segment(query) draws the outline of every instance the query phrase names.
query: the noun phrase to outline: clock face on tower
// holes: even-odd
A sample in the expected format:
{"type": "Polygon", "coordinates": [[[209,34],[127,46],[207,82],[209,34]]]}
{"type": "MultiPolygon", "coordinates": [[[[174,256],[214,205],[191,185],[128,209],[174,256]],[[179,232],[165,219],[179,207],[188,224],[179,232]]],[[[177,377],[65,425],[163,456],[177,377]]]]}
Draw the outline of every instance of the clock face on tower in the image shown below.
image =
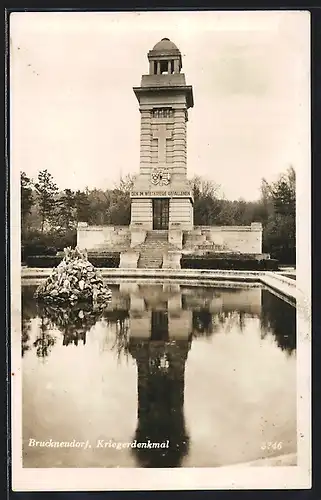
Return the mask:
{"type": "Polygon", "coordinates": [[[164,185],[168,185],[170,182],[171,177],[170,174],[169,169],[165,168],[156,168],[152,171],[151,176],[151,180],[152,184],[161,186],[164,185]]]}

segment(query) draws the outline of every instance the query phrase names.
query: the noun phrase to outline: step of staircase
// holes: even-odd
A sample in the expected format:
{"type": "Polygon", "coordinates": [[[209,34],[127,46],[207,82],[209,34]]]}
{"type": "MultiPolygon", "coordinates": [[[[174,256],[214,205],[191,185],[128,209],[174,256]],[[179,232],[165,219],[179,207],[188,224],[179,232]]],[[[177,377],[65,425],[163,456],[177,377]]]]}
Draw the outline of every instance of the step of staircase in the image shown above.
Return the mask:
{"type": "Polygon", "coordinates": [[[168,244],[168,231],[154,230],[147,232],[145,241],[136,247],[134,248],[141,253],[138,262],[138,267],[143,268],[158,269],[162,267],[163,259],[163,254],[165,250],[173,246],[168,244]]]}
{"type": "Polygon", "coordinates": [[[168,239],[168,231],[166,230],[154,230],[150,231],[147,231],[147,237],[152,238],[160,239],[165,238],[163,239],[168,239]]]}

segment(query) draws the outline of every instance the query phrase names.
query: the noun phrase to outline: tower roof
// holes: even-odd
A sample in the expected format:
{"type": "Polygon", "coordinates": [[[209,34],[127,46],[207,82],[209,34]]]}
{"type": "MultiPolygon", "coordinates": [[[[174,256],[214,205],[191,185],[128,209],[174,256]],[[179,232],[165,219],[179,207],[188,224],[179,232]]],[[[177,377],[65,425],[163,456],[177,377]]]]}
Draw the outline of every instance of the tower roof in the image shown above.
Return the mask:
{"type": "Polygon", "coordinates": [[[175,51],[175,52],[179,51],[179,50],[175,44],[170,40],[168,38],[164,38],[156,44],[153,48],[152,51],[163,52],[170,52],[175,51]]]}

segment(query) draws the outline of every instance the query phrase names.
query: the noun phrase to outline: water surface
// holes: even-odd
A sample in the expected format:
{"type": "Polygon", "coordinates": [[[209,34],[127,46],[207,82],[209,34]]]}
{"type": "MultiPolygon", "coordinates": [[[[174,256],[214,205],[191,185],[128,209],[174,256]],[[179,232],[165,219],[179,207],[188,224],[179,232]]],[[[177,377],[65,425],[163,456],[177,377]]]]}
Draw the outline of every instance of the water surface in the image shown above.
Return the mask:
{"type": "Polygon", "coordinates": [[[252,461],[262,458],[296,452],[296,316],[294,307],[260,286],[245,288],[237,284],[235,288],[184,286],[172,282],[156,285],[128,283],[112,284],[113,300],[104,311],[94,311],[81,307],[66,311],[37,305],[33,297],[35,286],[23,285],[22,355],[23,360],[23,467],[213,467],[252,461]],[[40,442],[85,442],[88,448],[28,446],[33,440],[40,442]],[[166,448],[137,448],[129,444],[161,442],[166,448]]]}

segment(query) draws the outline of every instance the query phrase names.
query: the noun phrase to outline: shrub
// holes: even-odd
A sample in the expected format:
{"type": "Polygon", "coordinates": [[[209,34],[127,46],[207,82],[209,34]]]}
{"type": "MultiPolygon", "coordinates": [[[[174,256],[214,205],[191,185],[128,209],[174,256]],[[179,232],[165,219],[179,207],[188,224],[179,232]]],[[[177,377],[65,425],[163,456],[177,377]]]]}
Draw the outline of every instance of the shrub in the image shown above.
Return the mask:
{"type": "Polygon", "coordinates": [[[63,249],[68,247],[75,248],[77,244],[77,231],[71,231],[63,233],[58,233],[54,238],[54,246],[56,247],[57,251],[61,251],[65,250],[63,249]]]}
{"type": "Polygon", "coordinates": [[[33,267],[40,268],[50,268],[55,267],[62,261],[61,257],[48,255],[28,255],[25,260],[28,267],[35,268],[33,267]]]}
{"type": "Polygon", "coordinates": [[[44,245],[42,244],[37,243],[33,244],[29,244],[22,246],[23,252],[24,257],[42,255],[52,256],[56,255],[57,251],[58,250],[54,247],[44,245]]]}
{"type": "Polygon", "coordinates": [[[105,253],[102,255],[92,255],[88,254],[88,259],[95,267],[106,268],[117,268],[119,267],[120,259],[120,253],[118,252],[112,252],[110,253],[105,253]]]}
{"type": "Polygon", "coordinates": [[[27,233],[29,234],[23,238],[21,249],[21,256],[22,262],[26,262],[29,256],[42,256],[49,255],[53,256],[56,255],[57,251],[61,251],[68,246],[75,247],[77,242],[77,235],[76,231],[70,231],[66,233],[57,232],[47,233],[42,233],[35,231],[27,233]]]}
{"type": "MultiPolygon", "coordinates": [[[[35,268],[49,268],[56,267],[61,261],[63,257],[62,255],[54,255],[56,256],[48,255],[31,255],[26,257],[26,263],[28,267],[35,268]]],[[[88,260],[92,263],[94,267],[109,268],[114,268],[119,267],[120,257],[120,253],[109,253],[111,254],[92,256],[88,255],[88,260]]]]}

